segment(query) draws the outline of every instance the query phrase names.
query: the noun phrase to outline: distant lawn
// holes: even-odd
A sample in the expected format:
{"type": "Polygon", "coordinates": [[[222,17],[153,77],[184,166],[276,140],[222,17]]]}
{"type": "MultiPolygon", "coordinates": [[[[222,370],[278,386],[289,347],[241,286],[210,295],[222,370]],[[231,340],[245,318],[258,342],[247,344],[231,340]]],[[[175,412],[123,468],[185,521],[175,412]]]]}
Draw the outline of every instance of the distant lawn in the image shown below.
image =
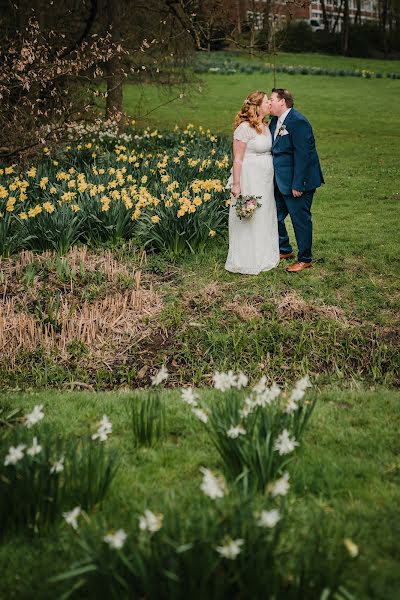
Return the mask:
{"type": "Polygon", "coordinates": [[[375,72],[385,73],[400,72],[400,60],[388,60],[367,58],[345,57],[338,55],[329,55],[314,53],[297,53],[279,52],[274,56],[263,52],[252,57],[248,54],[233,52],[214,52],[211,56],[222,57],[232,60],[243,62],[251,62],[276,63],[276,65],[297,65],[341,69],[364,69],[375,72]]]}
{"type": "MultiPolygon", "coordinates": [[[[277,86],[289,88],[294,94],[296,108],[305,114],[313,124],[319,148],[335,146],[340,137],[341,155],[346,156],[348,145],[353,143],[358,154],[366,157],[370,151],[377,161],[376,149],[380,154],[387,151],[389,156],[398,149],[397,138],[400,126],[400,112],[398,108],[398,100],[400,89],[400,80],[378,79],[365,79],[349,77],[333,77],[277,73],[277,86]]],[[[176,124],[185,125],[190,122],[196,125],[202,125],[216,131],[230,133],[234,116],[248,92],[259,89],[269,92],[273,86],[272,74],[237,74],[229,75],[207,74],[197,76],[194,82],[184,91],[186,97],[169,102],[180,94],[181,89],[158,88],[152,85],[141,87],[127,84],[124,89],[124,107],[127,112],[138,117],[139,123],[160,127],[172,127],[176,124]]]]}

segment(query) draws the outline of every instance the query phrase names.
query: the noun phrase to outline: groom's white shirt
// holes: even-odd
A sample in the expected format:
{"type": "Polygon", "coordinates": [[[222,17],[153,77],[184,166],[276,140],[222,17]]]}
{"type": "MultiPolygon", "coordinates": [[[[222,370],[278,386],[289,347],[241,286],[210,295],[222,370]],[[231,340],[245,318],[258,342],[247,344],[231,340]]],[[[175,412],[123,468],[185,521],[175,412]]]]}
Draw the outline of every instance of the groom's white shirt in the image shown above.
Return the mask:
{"type": "Polygon", "coordinates": [[[289,108],[281,115],[279,119],[281,124],[282,124],[287,116],[291,110],[292,109],[291,107],[289,108]]]}
{"type": "Polygon", "coordinates": [[[290,107],[278,118],[277,125],[274,134],[274,139],[277,137],[280,126],[282,125],[285,119],[291,110],[291,107],[290,107]]]}

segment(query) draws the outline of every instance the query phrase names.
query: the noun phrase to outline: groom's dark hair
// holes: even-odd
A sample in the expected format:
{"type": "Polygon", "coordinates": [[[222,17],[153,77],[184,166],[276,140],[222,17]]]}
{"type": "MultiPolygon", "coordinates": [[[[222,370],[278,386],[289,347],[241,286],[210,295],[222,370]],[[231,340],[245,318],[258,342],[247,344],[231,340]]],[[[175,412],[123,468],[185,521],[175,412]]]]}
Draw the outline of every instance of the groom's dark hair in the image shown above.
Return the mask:
{"type": "Polygon", "coordinates": [[[271,93],[276,93],[279,99],[284,99],[287,107],[291,109],[294,105],[294,101],[293,96],[289,90],[281,88],[273,88],[271,93]]]}

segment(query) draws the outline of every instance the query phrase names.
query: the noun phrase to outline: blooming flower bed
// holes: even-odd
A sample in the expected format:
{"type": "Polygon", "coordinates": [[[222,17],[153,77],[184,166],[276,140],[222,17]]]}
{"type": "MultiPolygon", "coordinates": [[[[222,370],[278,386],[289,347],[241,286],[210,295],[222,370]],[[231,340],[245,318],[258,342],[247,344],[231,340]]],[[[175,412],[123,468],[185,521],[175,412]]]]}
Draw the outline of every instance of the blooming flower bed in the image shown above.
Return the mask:
{"type": "Polygon", "coordinates": [[[59,156],[52,157],[45,148],[42,162],[19,171],[14,164],[0,169],[0,254],[6,256],[23,249],[43,250],[54,249],[62,253],[78,242],[94,245],[135,237],[142,246],[152,250],[162,250],[174,255],[188,251],[195,252],[203,250],[208,241],[224,229],[227,218],[227,202],[224,188],[229,162],[230,140],[219,138],[208,130],[190,124],[182,131],[178,127],[170,134],[148,129],[136,131],[132,124],[125,136],[123,145],[114,129],[90,130],[79,129],[80,142],[66,147],[59,156]]]}

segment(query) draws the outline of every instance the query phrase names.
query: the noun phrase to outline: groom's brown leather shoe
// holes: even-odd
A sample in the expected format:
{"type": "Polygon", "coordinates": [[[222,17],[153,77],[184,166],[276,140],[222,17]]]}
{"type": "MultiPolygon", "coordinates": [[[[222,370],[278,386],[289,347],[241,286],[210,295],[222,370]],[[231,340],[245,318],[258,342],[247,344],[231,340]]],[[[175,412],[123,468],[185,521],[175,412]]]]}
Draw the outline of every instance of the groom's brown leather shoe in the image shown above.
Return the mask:
{"type": "Polygon", "coordinates": [[[289,252],[287,253],[280,253],[280,260],[286,259],[290,259],[295,257],[294,252],[289,252]]]}
{"type": "Polygon", "coordinates": [[[301,271],[312,266],[312,262],[298,262],[293,264],[286,268],[286,271],[293,273],[296,273],[301,271]]]}

